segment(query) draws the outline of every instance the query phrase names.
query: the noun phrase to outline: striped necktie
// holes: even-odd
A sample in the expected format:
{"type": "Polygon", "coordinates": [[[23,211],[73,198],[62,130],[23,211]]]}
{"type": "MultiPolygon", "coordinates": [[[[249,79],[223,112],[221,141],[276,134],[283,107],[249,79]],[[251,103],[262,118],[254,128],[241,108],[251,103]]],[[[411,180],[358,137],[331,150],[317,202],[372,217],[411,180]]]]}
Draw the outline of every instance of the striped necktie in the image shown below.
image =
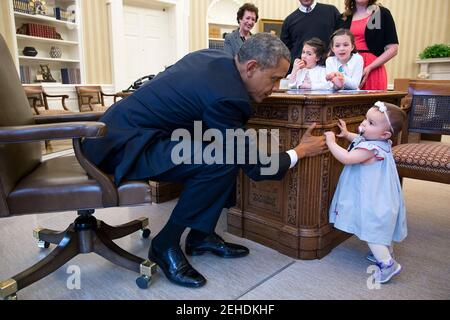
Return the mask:
{"type": "Polygon", "coordinates": [[[309,7],[306,7],[306,12],[309,13],[310,13],[312,9],[311,9],[310,5],[309,7]]]}

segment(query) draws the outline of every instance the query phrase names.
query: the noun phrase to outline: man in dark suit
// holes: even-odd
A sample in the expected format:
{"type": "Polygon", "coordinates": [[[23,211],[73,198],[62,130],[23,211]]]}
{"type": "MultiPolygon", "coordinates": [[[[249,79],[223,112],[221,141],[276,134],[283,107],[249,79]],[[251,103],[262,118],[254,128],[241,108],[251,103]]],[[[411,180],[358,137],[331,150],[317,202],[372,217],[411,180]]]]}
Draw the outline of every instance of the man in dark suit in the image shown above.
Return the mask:
{"type": "MultiPolygon", "coordinates": [[[[271,94],[273,89],[289,69],[290,52],[276,36],[262,33],[249,38],[235,57],[218,50],[202,50],[189,54],[150,81],[130,96],[112,106],[101,119],[108,127],[106,136],[97,140],[84,140],[83,151],[88,158],[108,173],[114,174],[115,183],[119,184],[122,180],[145,179],[182,182],[184,189],[166,225],[153,239],[149,251],[149,258],[158,264],[170,281],[183,286],[200,287],[206,283],[206,279],[189,264],[180,247],[180,238],[187,226],[191,229],[186,239],[185,252],[191,256],[210,252],[221,257],[232,258],[246,256],[249,251],[243,246],[226,242],[214,232],[221,210],[229,204],[228,200],[233,193],[237,172],[240,167],[253,180],[281,179],[289,168],[294,166],[299,158],[319,154],[325,149],[324,138],[311,136],[312,125],[304,135],[299,145],[292,150],[275,155],[278,165],[272,175],[264,175],[262,170],[265,166],[262,162],[237,164],[231,155],[232,162],[217,161],[211,164],[195,161],[206,145],[194,137],[199,122],[203,130],[213,129],[224,136],[227,130],[243,129],[251,114],[251,100],[259,102],[271,94]],[[175,161],[174,151],[180,144],[171,137],[181,131],[192,135],[193,152],[182,152],[183,163],[175,161]]],[[[249,148],[248,142],[244,147],[246,154],[249,148]]],[[[230,151],[223,145],[223,150],[230,151]]]]}

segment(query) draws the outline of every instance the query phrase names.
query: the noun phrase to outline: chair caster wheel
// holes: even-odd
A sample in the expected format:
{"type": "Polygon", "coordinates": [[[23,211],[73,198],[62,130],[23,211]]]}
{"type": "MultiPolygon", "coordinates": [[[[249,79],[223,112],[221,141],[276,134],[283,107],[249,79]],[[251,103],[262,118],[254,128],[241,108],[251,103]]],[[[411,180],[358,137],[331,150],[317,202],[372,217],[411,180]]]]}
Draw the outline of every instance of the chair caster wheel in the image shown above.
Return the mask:
{"type": "Polygon", "coordinates": [[[17,295],[18,294],[13,294],[8,296],[4,298],[2,299],[4,300],[18,300],[17,295]]]}
{"type": "Polygon", "coordinates": [[[147,289],[149,287],[151,280],[151,278],[147,276],[143,275],[136,279],[136,283],[139,288],[142,289],[147,289]]]}
{"type": "Polygon", "coordinates": [[[49,248],[50,244],[50,243],[43,240],[38,240],[38,247],[44,249],[45,247],[45,249],[49,248]]]}
{"type": "Polygon", "coordinates": [[[141,230],[140,229],[141,237],[145,239],[149,238],[150,234],[151,234],[151,230],[147,228],[141,230]]]}

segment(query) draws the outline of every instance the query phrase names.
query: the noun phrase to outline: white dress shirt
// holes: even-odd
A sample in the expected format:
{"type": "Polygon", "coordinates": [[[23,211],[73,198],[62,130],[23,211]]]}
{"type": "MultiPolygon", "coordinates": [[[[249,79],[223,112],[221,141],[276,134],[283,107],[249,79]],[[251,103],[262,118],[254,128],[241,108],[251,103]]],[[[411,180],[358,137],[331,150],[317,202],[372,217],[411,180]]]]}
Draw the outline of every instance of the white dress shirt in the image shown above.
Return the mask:
{"type": "Polygon", "coordinates": [[[299,6],[299,10],[304,13],[308,13],[314,10],[315,7],[317,3],[315,0],[311,5],[312,6],[308,7],[303,6],[300,2],[299,6]]]}
{"type": "MultiPolygon", "coordinates": [[[[298,89],[305,82],[305,78],[308,73],[311,84],[311,90],[330,90],[333,88],[333,84],[329,81],[326,80],[326,76],[327,72],[326,68],[322,66],[317,65],[311,69],[303,68],[298,70],[296,80],[295,82],[291,81],[289,83],[289,89],[298,89]]],[[[291,74],[287,76],[289,79],[293,78],[291,74]]]]}
{"type": "Polygon", "coordinates": [[[291,160],[291,164],[289,168],[293,168],[297,163],[298,162],[298,158],[297,154],[294,149],[291,149],[287,151],[288,155],[289,155],[291,160]]]}
{"type": "Polygon", "coordinates": [[[361,81],[364,66],[364,62],[362,56],[357,53],[353,54],[349,61],[345,64],[343,64],[338,60],[336,56],[332,56],[326,59],[326,72],[327,74],[338,71],[344,74],[344,89],[354,90],[358,89],[361,81]],[[342,71],[339,71],[340,67],[342,71]]]}

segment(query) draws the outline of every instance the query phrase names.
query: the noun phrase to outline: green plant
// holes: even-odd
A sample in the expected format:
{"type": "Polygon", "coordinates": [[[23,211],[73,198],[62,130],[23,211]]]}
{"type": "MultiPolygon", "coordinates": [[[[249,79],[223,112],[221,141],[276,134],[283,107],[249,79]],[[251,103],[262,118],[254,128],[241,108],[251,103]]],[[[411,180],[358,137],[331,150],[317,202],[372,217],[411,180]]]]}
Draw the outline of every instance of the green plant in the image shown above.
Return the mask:
{"type": "Polygon", "coordinates": [[[450,57],[450,46],[446,44],[435,44],[424,49],[418,56],[422,59],[437,58],[441,58],[450,57]]]}

